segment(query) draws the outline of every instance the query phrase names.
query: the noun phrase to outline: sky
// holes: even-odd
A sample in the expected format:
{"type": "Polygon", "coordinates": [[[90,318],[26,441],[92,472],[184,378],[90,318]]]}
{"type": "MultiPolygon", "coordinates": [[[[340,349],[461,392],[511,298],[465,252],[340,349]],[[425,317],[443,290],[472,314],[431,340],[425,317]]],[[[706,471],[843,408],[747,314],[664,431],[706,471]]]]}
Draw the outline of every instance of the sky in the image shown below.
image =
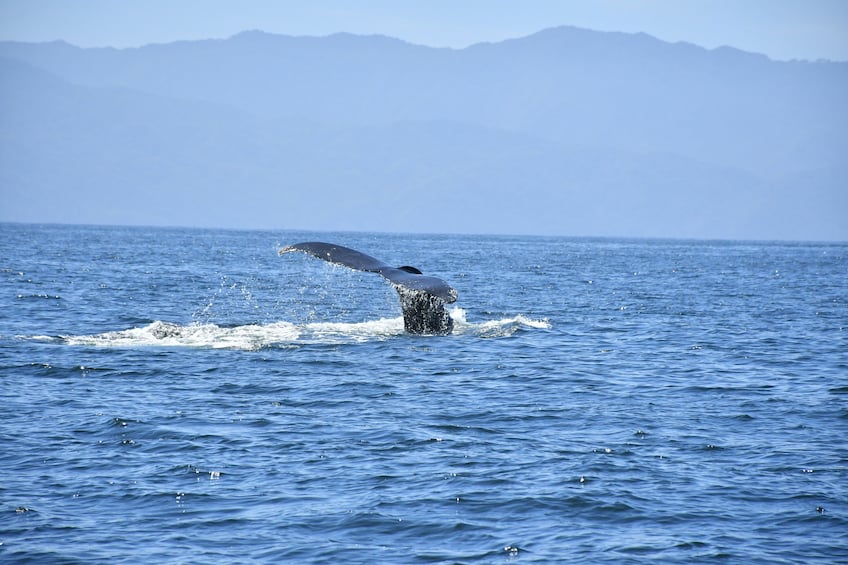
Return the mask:
{"type": "Polygon", "coordinates": [[[483,41],[494,42],[528,35],[545,28],[568,25],[603,31],[644,32],[669,42],[685,41],[709,48],[725,45],[766,55],[777,60],[802,59],[848,61],[848,0],[416,0],[173,0],[0,0],[0,39],[33,42],[63,40],[81,47],[130,47],[181,40],[225,38],[246,30],[257,29],[271,33],[322,36],[337,32],[387,35],[422,45],[459,48],[483,41]]]}

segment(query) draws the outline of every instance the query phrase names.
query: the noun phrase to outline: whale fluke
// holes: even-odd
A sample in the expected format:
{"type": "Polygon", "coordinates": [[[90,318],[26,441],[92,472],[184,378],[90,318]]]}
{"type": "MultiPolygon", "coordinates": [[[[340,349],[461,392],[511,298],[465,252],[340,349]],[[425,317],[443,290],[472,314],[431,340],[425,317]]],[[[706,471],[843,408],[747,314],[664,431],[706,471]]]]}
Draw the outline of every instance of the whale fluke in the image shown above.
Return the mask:
{"type": "Polygon", "coordinates": [[[279,251],[280,255],[292,252],[303,252],[326,261],[353,269],[380,274],[392,283],[399,295],[404,318],[404,325],[407,332],[415,334],[427,334],[444,335],[452,332],[453,322],[444,305],[457,300],[457,291],[442,279],[424,274],[418,269],[412,266],[392,267],[375,258],[355,250],[338,245],[321,242],[304,242],[288,246],[279,251]]]}

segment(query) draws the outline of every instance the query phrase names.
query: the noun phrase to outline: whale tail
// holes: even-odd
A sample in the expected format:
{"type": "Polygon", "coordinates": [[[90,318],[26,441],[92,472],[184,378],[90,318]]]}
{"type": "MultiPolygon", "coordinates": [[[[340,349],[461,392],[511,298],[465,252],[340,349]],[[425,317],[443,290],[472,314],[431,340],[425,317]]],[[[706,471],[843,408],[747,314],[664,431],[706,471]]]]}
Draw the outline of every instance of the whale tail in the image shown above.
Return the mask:
{"type": "Polygon", "coordinates": [[[404,320],[404,326],[406,331],[413,334],[444,335],[451,333],[454,322],[445,308],[445,300],[422,291],[412,290],[395,284],[399,296],[404,320]]]}
{"type": "Polygon", "coordinates": [[[285,247],[279,251],[280,255],[296,251],[303,252],[332,263],[342,265],[352,269],[376,273],[390,281],[398,292],[404,317],[404,325],[407,332],[415,334],[447,335],[453,330],[453,321],[445,308],[445,304],[454,302],[457,298],[457,291],[440,278],[426,275],[413,266],[391,267],[370,256],[346,247],[322,242],[304,242],[285,247]]]}

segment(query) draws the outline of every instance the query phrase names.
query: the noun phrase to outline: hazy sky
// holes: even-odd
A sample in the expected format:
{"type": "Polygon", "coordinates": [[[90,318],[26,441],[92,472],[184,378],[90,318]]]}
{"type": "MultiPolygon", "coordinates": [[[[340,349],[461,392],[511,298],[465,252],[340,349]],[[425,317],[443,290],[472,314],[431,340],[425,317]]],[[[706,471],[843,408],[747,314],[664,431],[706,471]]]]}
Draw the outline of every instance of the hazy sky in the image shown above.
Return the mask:
{"type": "Polygon", "coordinates": [[[341,31],[363,34],[380,33],[423,45],[459,47],[482,41],[494,41],[523,36],[547,27],[570,25],[605,31],[645,32],[667,41],[686,41],[710,48],[726,45],[764,54],[776,59],[826,59],[848,61],[848,0],[419,0],[41,0],[0,0],[0,40],[45,41],[61,39],[82,47],[99,46],[128,47],[186,39],[224,38],[247,29],[294,35],[324,35],[341,31]]]}

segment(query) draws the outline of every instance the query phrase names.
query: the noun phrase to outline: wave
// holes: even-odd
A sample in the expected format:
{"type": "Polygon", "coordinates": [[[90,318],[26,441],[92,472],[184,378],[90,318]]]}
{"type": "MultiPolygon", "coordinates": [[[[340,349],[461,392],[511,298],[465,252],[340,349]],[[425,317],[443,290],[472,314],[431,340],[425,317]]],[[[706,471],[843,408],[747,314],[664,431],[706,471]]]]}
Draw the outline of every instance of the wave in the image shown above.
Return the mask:
{"type": "MultiPolygon", "coordinates": [[[[145,326],[90,335],[52,337],[48,336],[34,336],[30,339],[58,342],[66,345],[120,348],[125,347],[182,347],[245,350],[257,350],[272,347],[283,347],[317,343],[353,343],[388,339],[405,334],[402,316],[361,322],[315,322],[300,324],[283,321],[266,324],[251,324],[235,326],[220,326],[212,323],[183,325],[165,321],[155,321],[145,326]]],[[[507,337],[522,329],[545,329],[551,327],[547,320],[535,320],[522,315],[475,323],[466,322],[464,309],[456,308],[450,312],[454,322],[454,336],[470,335],[486,338],[507,337]]]]}
{"type": "Polygon", "coordinates": [[[534,319],[520,314],[515,316],[492,320],[473,323],[467,322],[464,308],[455,308],[449,312],[454,321],[454,335],[465,335],[470,334],[475,336],[492,338],[499,337],[507,337],[522,329],[550,329],[550,322],[546,319],[534,319]]]}

